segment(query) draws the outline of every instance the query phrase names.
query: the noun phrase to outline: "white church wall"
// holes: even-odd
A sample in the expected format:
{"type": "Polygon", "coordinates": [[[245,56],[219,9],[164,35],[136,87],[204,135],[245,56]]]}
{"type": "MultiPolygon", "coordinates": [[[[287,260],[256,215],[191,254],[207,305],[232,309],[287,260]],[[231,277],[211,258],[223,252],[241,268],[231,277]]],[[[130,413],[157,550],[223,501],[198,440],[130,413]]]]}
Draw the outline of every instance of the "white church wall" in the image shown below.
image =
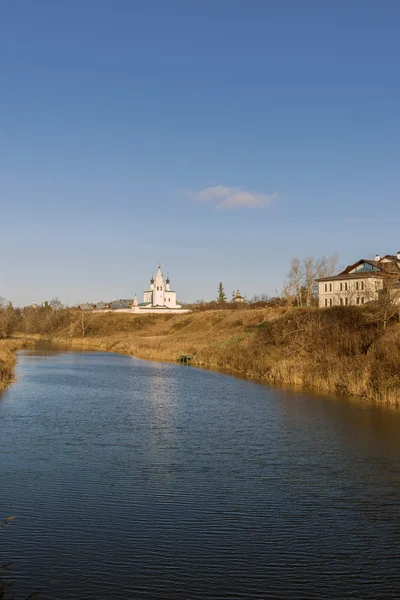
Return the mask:
{"type": "Polygon", "coordinates": [[[177,308],[181,305],[177,305],[176,298],[176,292],[170,292],[166,291],[164,297],[164,304],[170,308],[177,308]]]}
{"type": "Polygon", "coordinates": [[[188,313],[193,312],[189,309],[184,309],[178,307],[178,306],[175,308],[169,308],[164,307],[160,308],[153,308],[149,307],[149,308],[140,307],[139,314],[179,314],[188,313]]]}
{"type": "Polygon", "coordinates": [[[92,312],[103,313],[108,312],[134,314],[144,314],[183,313],[193,312],[189,309],[182,309],[181,305],[177,304],[176,297],[176,292],[170,290],[170,285],[168,277],[167,280],[168,283],[164,283],[163,275],[159,266],[155,279],[151,279],[150,288],[143,293],[143,301],[146,305],[138,305],[136,297],[131,308],[111,309],[97,309],[92,312]]]}

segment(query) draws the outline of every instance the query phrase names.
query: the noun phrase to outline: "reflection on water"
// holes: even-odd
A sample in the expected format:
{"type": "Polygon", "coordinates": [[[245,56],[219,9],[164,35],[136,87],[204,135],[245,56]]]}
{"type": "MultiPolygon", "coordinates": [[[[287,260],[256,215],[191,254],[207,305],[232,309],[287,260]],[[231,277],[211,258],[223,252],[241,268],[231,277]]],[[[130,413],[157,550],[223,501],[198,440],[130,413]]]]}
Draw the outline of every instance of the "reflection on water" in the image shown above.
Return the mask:
{"type": "Polygon", "coordinates": [[[14,561],[10,573],[16,582],[13,592],[19,598],[40,587],[44,600],[159,599],[277,599],[398,598],[399,549],[400,413],[393,410],[275,389],[218,374],[175,365],[147,362],[116,355],[41,346],[21,353],[16,384],[0,397],[0,516],[17,515],[6,532],[1,532],[0,563],[14,561]]]}
{"type": "Polygon", "coordinates": [[[179,402],[179,391],[176,387],[174,377],[169,365],[152,361],[149,365],[149,377],[146,378],[148,407],[149,458],[152,466],[152,472],[162,485],[166,485],[173,469],[177,441],[175,434],[176,407],[179,402]]]}

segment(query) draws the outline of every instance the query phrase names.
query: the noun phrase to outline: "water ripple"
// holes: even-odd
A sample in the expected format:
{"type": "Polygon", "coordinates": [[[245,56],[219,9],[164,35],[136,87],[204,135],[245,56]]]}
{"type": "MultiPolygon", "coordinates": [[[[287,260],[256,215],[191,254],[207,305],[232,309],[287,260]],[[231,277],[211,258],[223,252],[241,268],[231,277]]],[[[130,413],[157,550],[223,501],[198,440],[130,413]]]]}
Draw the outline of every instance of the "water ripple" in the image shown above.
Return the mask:
{"type": "Polygon", "coordinates": [[[1,535],[0,562],[14,561],[8,575],[15,581],[13,592],[18,599],[41,587],[44,600],[158,599],[163,600],[251,600],[374,599],[399,598],[400,546],[400,414],[380,408],[357,407],[343,401],[274,390],[248,382],[190,368],[140,361],[111,354],[28,351],[22,354],[18,367],[18,382],[0,399],[0,515],[17,517],[1,535]]]}

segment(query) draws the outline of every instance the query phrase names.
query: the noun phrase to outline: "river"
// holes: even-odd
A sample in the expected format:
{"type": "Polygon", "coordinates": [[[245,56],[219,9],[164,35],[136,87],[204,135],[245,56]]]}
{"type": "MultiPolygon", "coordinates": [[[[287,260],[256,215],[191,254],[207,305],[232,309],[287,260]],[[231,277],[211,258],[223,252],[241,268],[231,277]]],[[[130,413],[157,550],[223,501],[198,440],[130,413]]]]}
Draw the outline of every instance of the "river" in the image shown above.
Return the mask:
{"type": "Polygon", "coordinates": [[[0,397],[0,517],[16,516],[0,534],[0,563],[12,561],[6,572],[14,582],[12,590],[18,600],[40,588],[43,600],[150,600],[379,599],[400,598],[400,411],[298,392],[286,391],[191,367],[139,360],[110,353],[70,351],[46,347],[20,352],[17,371],[18,381],[0,397]]]}

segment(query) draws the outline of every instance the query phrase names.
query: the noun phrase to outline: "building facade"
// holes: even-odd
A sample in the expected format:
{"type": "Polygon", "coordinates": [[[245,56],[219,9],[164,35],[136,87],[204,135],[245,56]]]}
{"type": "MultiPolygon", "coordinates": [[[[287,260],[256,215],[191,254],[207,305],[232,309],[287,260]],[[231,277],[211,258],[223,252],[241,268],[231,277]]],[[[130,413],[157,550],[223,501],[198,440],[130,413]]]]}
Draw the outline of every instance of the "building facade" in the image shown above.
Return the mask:
{"type": "Polygon", "coordinates": [[[164,308],[180,309],[181,305],[177,304],[176,295],[175,291],[171,290],[169,277],[167,277],[165,281],[161,270],[160,264],[155,278],[152,277],[150,281],[150,289],[144,292],[143,297],[143,302],[137,305],[141,307],[164,308]]]}
{"type": "Polygon", "coordinates": [[[95,306],[89,305],[94,312],[112,312],[136,314],[161,313],[186,313],[191,312],[190,309],[184,309],[181,305],[177,303],[177,295],[176,291],[171,290],[169,276],[165,281],[160,264],[156,276],[151,278],[149,289],[143,293],[143,302],[139,303],[136,296],[132,299],[126,299],[113,301],[109,303],[99,303],[95,306]]]}
{"type": "Polygon", "coordinates": [[[384,290],[388,290],[390,294],[395,295],[400,291],[400,251],[395,255],[387,255],[383,257],[376,255],[374,260],[366,259],[361,259],[337,275],[317,279],[319,307],[325,307],[349,305],[361,305],[378,299],[384,290]]]}
{"type": "Polygon", "coordinates": [[[241,294],[239,289],[235,292],[237,293],[233,292],[232,297],[232,302],[237,303],[244,303],[244,298],[241,294]]]}

